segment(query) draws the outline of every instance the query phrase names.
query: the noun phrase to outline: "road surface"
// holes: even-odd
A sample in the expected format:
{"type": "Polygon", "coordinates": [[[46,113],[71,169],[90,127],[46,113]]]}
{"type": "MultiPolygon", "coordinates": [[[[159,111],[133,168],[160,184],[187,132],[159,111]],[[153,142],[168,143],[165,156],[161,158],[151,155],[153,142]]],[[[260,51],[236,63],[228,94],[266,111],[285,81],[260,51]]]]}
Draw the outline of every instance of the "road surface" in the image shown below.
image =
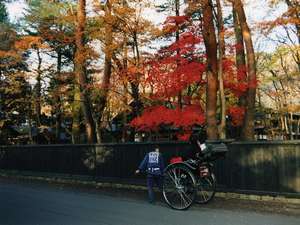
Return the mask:
{"type": "Polygon", "coordinates": [[[252,210],[242,210],[238,207],[220,208],[221,207],[214,208],[207,206],[201,206],[193,207],[186,211],[176,211],[169,208],[164,203],[158,203],[154,205],[150,205],[142,198],[134,198],[127,196],[125,191],[123,195],[109,195],[104,192],[98,191],[93,192],[80,189],[68,188],[44,184],[39,184],[24,182],[13,182],[0,179],[0,224],[3,225],[300,225],[300,208],[299,214],[289,215],[280,214],[269,212],[255,212],[252,210]]]}

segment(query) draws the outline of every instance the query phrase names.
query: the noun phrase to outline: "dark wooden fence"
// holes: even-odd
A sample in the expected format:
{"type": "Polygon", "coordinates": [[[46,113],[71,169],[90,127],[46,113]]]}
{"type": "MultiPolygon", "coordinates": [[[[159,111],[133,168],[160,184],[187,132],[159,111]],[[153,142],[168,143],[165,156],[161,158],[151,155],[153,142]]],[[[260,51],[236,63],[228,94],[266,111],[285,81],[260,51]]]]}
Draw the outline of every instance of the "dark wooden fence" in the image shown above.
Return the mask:
{"type": "MultiPolygon", "coordinates": [[[[192,154],[191,145],[184,143],[131,143],[127,144],[80,145],[51,145],[19,146],[0,146],[0,169],[7,171],[11,170],[23,172],[37,172],[54,176],[58,175],[67,177],[71,176],[75,177],[79,175],[87,179],[104,180],[124,183],[139,183],[143,181],[141,177],[137,177],[134,173],[138,165],[143,158],[146,152],[153,150],[156,145],[160,145],[159,146],[166,162],[167,163],[172,156],[180,156],[187,158],[192,154]]],[[[244,193],[264,194],[273,195],[287,195],[300,197],[300,141],[291,141],[287,142],[235,142],[228,145],[229,151],[225,159],[218,160],[215,164],[215,171],[218,181],[218,187],[223,191],[228,191],[244,193]]]]}

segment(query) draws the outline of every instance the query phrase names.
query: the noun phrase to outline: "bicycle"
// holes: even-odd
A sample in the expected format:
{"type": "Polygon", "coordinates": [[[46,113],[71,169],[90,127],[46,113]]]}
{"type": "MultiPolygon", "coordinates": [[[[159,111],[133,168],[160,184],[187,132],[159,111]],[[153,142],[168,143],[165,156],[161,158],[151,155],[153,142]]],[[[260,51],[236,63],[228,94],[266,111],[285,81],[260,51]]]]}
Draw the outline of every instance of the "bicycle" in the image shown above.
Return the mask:
{"type": "Polygon", "coordinates": [[[216,191],[216,178],[212,170],[213,166],[212,162],[221,157],[224,157],[228,150],[226,144],[219,142],[206,142],[206,144],[199,144],[200,152],[196,154],[196,159],[189,159],[185,161],[179,161],[171,164],[165,169],[164,173],[163,196],[167,204],[173,209],[182,210],[189,208],[194,202],[202,204],[207,203],[213,199],[216,191]]]}

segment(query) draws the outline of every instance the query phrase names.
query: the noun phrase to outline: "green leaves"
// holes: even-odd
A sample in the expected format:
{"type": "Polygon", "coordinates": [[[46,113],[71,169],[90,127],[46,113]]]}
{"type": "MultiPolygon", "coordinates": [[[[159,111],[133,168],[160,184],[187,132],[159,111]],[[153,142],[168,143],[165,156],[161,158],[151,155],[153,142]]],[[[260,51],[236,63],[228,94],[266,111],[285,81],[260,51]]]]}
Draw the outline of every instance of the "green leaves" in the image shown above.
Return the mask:
{"type": "Polygon", "coordinates": [[[7,10],[5,5],[1,0],[0,3],[0,23],[7,23],[9,22],[7,10]]]}

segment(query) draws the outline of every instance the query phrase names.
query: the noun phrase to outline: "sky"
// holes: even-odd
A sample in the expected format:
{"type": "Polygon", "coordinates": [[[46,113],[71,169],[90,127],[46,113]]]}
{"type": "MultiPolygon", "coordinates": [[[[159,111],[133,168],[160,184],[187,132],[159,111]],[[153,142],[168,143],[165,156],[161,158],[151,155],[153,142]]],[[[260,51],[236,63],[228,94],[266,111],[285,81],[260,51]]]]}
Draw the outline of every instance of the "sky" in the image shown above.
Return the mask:
{"type": "Polygon", "coordinates": [[[11,3],[9,3],[6,5],[9,13],[10,20],[14,22],[17,22],[19,18],[23,16],[26,5],[24,0],[19,0],[11,3]]]}
{"type": "MultiPolygon", "coordinates": [[[[287,10],[284,5],[279,5],[275,10],[270,8],[265,0],[245,0],[245,6],[246,14],[250,27],[254,27],[260,22],[266,20],[271,20],[277,17],[287,10]]],[[[8,10],[11,21],[16,22],[23,16],[25,12],[26,4],[24,0],[18,0],[8,4],[7,5],[8,10]]],[[[269,52],[273,52],[276,47],[273,42],[270,41],[263,37],[253,30],[253,34],[254,45],[257,50],[261,50],[269,52]]],[[[145,10],[144,14],[145,18],[146,18],[152,21],[156,24],[162,23],[167,16],[161,13],[157,13],[153,8],[149,10],[145,10]]],[[[166,0],[153,0],[154,4],[158,4],[166,0]]],[[[87,3],[90,4],[92,0],[87,0],[87,3]]],[[[226,9],[224,14],[226,15],[226,9]]]]}
{"type": "MultiPolygon", "coordinates": [[[[276,11],[271,11],[266,2],[266,0],[245,0],[247,18],[251,23],[260,21],[264,19],[271,19],[279,15],[287,9],[282,5],[278,5],[280,6],[276,8],[276,11]]],[[[14,1],[11,3],[7,4],[8,9],[11,20],[16,21],[22,16],[26,7],[26,4],[24,0],[17,0],[19,1],[14,1]]],[[[163,21],[165,17],[161,14],[154,11],[148,11],[147,9],[146,13],[145,17],[146,17],[155,22],[158,23],[163,21]]],[[[163,0],[154,0],[155,5],[156,4],[160,4],[158,3],[163,2],[163,0]]],[[[93,0],[87,0],[87,2],[91,2],[93,0]]]]}

